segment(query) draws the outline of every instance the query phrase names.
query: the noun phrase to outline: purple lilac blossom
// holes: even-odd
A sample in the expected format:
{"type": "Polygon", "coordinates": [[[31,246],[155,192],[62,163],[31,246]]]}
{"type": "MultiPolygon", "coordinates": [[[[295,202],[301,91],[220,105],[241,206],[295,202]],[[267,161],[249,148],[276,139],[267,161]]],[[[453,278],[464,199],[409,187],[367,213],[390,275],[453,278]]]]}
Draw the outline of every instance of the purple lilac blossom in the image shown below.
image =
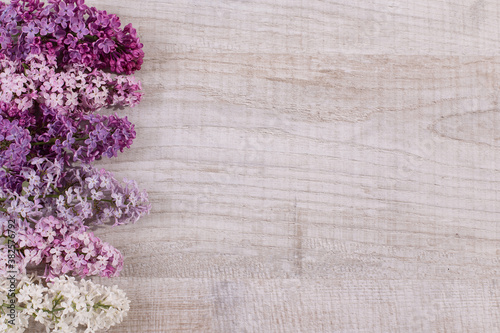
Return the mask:
{"type": "Polygon", "coordinates": [[[141,217],[149,213],[151,207],[148,201],[147,193],[138,189],[136,182],[128,180],[120,182],[109,172],[103,169],[99,170],[89,165],[78,167],[65,167],[63,162],[57,160],[53,162],[42,158],[35,158],[30,161],[30,167],[24,167],[19,174],[19,190],[13,191],[6,188],[0,194],[0,210],[8,214],[12,219],[23,219],[35,223],[44,216],[53,215],[75,225],[99,225],[105,223],[112,223],[116,225],[134,223],[141,217]]]}
{"type": "Polygon", "coordinates": [[[131,74],[140,69],[143,62],[144,53],[135,29],[129,24],[122,28],[119,18],[115,15],[85,5],[83,1],[67,0],[52,0],[47,4],[38,0],[14,0],[8,5],[0,1],[0,52],[6,55],[12,60],[24,60],[31,54],[50,54],[55,56],[60,67],[78,63],[95,68],[109,70],[115,73],[131,74]],[[43,39],[35,39],[43,35],[43,39]]]}

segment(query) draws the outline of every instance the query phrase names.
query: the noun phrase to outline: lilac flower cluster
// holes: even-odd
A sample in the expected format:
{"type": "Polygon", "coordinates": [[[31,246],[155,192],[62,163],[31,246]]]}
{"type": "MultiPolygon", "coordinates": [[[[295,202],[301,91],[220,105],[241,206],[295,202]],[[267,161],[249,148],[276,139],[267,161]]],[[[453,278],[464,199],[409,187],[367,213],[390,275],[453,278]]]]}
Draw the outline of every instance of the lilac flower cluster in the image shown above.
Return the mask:
{"type": "Polygon", "coordinates": [[[147,193],[138,189],[136,182],[127,180],[119,181],[108,171],[94,167],[93,163],[103,157],[115,157],[126,148],[130,148],[136,135],[133,124],[124,116],[98,114],[104,108],[135,107],[142,99],[141,83],[129,75],[141,67],[144,54],[135,30],[130,24],[122,28],[118,17],[85,5],[83,0],[50,0],[46,3],[39,0],[12,0],[10,4],[0,3],[0,239],[9,241],[13,232],[16,254],[12,255],[11,243],[0,242],[0,277],[5,279],[6,272],[16,266],[20,274],[27,274],[30,269],[45,269],[44,278],[49,289],[54,287],[51,282],[72,275],[82,278],[92,276],[110,277],[117,276],[123,267],[123,258],[120,252],[94,235],[88,228],[106,223],[117,225],[135,222],[150,211],[147,193]]]}
{"type": "Polygon", "coordinates": [[[30,161],[31,167],[24,167],[20,174],[22,182],[20,192],[4,189],[0,194],[0,211],[6,212],[11,218],[27,220],[34,223],[44,216],[54,215],[72,224],[81,226],[93,224],[97,225],[112,222],[116,225],[133,223],[150,211],[147,193],[139,190],[135,181],[124,180],[124,186],[109,172],[103,169],[98,170],[89,164],[79,167],[63,168],[63,163],[57,160],[53,162],[45,158],[34,158],[30,161]]]}
{"type": "Polygon", "coordinates": [[[21,277],[16,289],[12,292],[10,283],[8,279],[0,280],[0,331],[6,333],[35,332],[29,326],[34,321],[45,327],[45,332],[60,333],[69,333],[82,332],[89,333],[105,331],[122,321],[130,307],[130,302],[126,297],[125,293],[116,286],[110,287],[96,284],[89,280],[82,280],[78,281],[73,277],[61,276],[47,282],[39,276],[31,274],[21,277]],[[16,316],[11,316],[11,299],[13,293],[17,300],[15,307],[17,311],[16,316]]]}
{"type": "MultiPolygon", "coordinates": [[[[44,264],[45,268],[44,278],[51,279],[66,273],[83,277],[97,275],[103,277],[117,276],[123,266],[123,258],[120,252],[107,243],[103,242],[85,227],[68,224],[69,222],[50,216],[39,220],[34,227],[26,225],[19,228],[15,240],[18,247],[15,252],[19,258],[15,258],[22,273],[26,273],[26,266],[44,264]]],[[[4,218],[0,228],[0,235],[8,238],[7,222],[4,218]]],[[[7,245],[0,245],[0,253],[7,253],[7,245]]]]}
{"type": "Polygon", "coordinates": [[[144,53],[136,31],[130,24],[122,28],[118,16],[86,6],[82,0],[50,0],[48,4],[38,0],[12,0],[8,6],[0,1],[0,51],[13,60],[23,60],[33,54],[46,54],[55,56],[59,64],[69,65],[77,63],[99,69],[106,69],[112,72],[130,74],[139,69],[143,61],[144,53]]]}

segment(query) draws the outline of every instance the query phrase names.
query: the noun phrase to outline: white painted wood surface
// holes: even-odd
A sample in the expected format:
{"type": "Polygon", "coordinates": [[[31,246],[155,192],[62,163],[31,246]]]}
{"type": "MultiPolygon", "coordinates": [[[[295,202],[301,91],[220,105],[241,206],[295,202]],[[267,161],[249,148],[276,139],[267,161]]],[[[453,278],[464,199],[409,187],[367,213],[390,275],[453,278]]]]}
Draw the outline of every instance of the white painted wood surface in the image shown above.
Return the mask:
{"type": "Polygon", "coordinates": [[[120,16],[124,24],[131,22],[140,31],[146,54],[144,68],[136,75],[142,80],[146,96],[138,109],[122,111],[137,125],[138,138],[132,148],[116,159],[100,163],[118,175],[135,179],[149,191],[153,206],[152,214],[133,226],[99,229],[97,234],[123,251],[127,261],[121,278],[97,281],[124,287],[133,302],[128,318],[114,332],[500,332],[500,114],[500,3],[496,1],[444,0],[401,1],[391,0],[156,0],[96,0],[87,2],[120,16]]]}

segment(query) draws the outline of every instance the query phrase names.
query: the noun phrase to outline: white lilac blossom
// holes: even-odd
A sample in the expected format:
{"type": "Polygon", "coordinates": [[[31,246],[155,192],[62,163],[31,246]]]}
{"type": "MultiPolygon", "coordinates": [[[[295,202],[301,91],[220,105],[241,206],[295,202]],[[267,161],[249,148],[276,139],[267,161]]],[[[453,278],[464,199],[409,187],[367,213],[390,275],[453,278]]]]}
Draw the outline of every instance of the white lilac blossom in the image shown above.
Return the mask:
{"type": "Polygon", "coordinates": [[[46,327],[47,332],[58,333],[71,333],[80,332],[91,333],[107,329],[121,322],[129,309],[130,302],[127,298],[125,293],[116,286],[109,287],[97,284],[89,280],[82,280],[78,281],[73,277],[61,276],[45,284],[43,280],[35,275],[23,275],[18,278],[16,290],[13,296],[10,290],[10,281],[5,278],[0,279],[0,331],[7,333],[25,332],[31,321],[38,322],[46,327]],[[16,321],[13,326],[9,321],[11,299],[14,299],[16,308],[15,315],[16,321]]]}

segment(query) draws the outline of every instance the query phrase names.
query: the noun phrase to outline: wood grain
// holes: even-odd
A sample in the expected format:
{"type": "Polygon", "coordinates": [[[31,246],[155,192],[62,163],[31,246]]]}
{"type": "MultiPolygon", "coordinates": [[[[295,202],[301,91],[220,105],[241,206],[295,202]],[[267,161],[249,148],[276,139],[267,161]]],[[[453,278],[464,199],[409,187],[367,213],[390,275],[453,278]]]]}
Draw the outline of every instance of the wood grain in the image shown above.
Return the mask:
{"type": "Polygon", "coordinates": [[[493,1],[421,1],[413,3],[393,0],[320,1],[218,0],[207,2],[191,0],[92,1],[88,3],[119,15],[124,23],[133,22],[143,40],[147,59],[139,73],[146,95],[139,108],[120,111],[136,124],[138,136],[133,147],[118,158],[99,163],[121,177],[133,178],[149,191],[153,207],[152,214],[135,225],[98,229],[97,234],[124,252],[127,260],[121,278],[95,280],[124,287],[133,303],[127,320],[111,332],[500,332],[500,131],[500,29],[500,3],[493,1]]]}

